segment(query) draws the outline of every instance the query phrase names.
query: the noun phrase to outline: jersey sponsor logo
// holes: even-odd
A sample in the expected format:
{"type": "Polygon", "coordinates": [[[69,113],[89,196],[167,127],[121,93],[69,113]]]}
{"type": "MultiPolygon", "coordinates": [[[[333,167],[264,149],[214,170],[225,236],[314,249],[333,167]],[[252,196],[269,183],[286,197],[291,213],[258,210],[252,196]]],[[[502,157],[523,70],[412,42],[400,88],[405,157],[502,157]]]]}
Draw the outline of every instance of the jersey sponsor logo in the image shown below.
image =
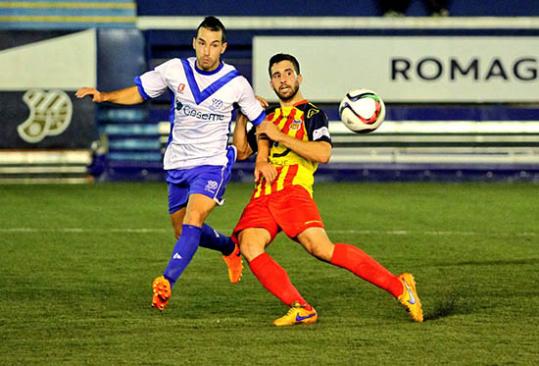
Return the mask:
{"type": "Polygon", "coordinates": [[[60,90],[52,90],[48,92],[40,89],[33,89],[27,91],[23,96],[23,100],[30,110],[29,117],[17,127],[18,135],[25,141],[29,143],[38,143],[48,136],[56,136],[61,134],[67,129],[71,122],[73,108],[71,100],[67,94],[60,90]]]}
{"type": "Polygon", "coordinates": [[[218,187],[218,183],[217,181],[209,180],[206,185],[204,190],[214,193],[218,187]]]}
{"type": "Polygon", "coordinates": [[[307,114],[307,118],[309,118],[309,119],[321,111],[318,109],[310,109],[307,114]]]}
{"type": "MultiPolygon", "coordinates": [[[[287,148],[282,152],[280,153],[272,152],[271,157],[274,158],[278,158],[283,157],[289,154],[292,150],[288,148],[287,148]]],[[[276,142],[274,142],[273,145],[275,147],[277,147],[279,144],[276,142]]]]}
{"type": "Polygon", "coordinates": [[[330,138],[330,134],[328,128],[324,126],[325,127],[322,127],[313,131],[313,140],[318,140],[325,136],[325,137],[330,138]]]}
{"type": "Polygon", "coordinates": [[[208,113],[202,112],[198,110],[193,106],[188,104],[185,104],[177,100],[175,108],[178,112],[184,116],[186,116],[194,118],[205,121],[222,121],[226,118],[224,115],[215,113],[208,113]]]}

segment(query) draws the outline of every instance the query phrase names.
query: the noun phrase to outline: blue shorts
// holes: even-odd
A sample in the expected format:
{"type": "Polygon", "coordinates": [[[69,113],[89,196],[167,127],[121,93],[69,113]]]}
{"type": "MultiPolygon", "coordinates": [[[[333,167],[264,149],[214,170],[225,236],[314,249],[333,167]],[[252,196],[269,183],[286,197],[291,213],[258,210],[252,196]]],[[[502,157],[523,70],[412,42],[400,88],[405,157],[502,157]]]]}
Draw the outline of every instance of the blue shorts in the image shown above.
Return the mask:
{"type": "Polygon", "coordinates": [[[232,167],[236,159],[237,153],[234,146],[227,147],[227,157],[228,161],[225,166],[204,165],[188,169],[168,170],[166,180],[168,184],[168,198],[169,214],[176,212],[186,206],[190,195],[195,193],[202,194],[216,201],[218,205],[222,205],[224,201],[223,196],[225,192],[226,186],[230,180],[231,176],[232,167]]]}

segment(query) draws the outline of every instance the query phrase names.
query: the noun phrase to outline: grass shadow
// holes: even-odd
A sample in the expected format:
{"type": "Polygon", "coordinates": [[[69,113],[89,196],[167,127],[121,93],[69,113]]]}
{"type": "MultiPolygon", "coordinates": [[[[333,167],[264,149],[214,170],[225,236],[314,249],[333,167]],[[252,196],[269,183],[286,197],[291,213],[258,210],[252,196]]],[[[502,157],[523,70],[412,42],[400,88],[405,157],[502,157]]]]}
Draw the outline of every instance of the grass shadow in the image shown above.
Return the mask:
{"type": "Polygon", "coordinates": [[[434,302],[430,304],[430,308],[424,310],[424,321],[430,321],[437,320],[443,318],[454,315],[463,314],[467,314],[471,312],[471,308],[465,304],[465,303],[455,290],[450,290],[441,296],[434,302]]]}

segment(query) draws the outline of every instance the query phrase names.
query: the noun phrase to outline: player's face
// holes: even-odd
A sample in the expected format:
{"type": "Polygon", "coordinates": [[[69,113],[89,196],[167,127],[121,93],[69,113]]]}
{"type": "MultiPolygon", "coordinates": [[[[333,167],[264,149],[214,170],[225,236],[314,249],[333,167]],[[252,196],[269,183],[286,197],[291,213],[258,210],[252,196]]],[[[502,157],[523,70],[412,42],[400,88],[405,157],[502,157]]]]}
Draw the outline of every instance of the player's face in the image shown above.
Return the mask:
{"type": "Polygon", "coordinates": [[[285,102],[294,98],[298,92],[302,80],[302,76],[297,74],[291,61],[285,60],[271,66],[271,87],[280,99],[285,102]]]}
{"type": "Polygon", "coordinates": [[[222,31],[213,31],[203,27],[199,29],[197,36],[193,40],[193,47],[195,50],[197,61],[197,66],[204,71],[211,71],[217,68],[220,62],[220,57],[225,51],[227,46],[227,42],[222,42],[222,31]]]}

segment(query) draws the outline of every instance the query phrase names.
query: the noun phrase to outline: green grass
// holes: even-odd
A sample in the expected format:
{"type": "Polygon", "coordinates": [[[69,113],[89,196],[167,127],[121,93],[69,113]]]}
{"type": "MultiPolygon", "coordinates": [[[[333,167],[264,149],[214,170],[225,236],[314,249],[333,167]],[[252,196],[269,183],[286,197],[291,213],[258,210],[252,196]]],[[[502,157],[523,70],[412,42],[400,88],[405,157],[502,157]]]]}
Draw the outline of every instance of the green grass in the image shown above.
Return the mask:
{"type": "MultiPolygon", "coordinates": [[[[319,312],[319,322],[314,326],[277,329],[270,322],[284,313],[287,309],[262,288],[247,268],[238,286],[228,284],[225,266],[218,254],[201,248],[177,285],[168,309],[162,314],[150,308],[150,281],[164,269],[174,241],[166,209],[166,188],[164,184],[99,184],[92,186],[0,186],[0,365],[176,365],[180,364],[239,365],[256,364],[279,365],[418,364],[531,365],[539,362],[539,228],[539,186],[531,184],[343,184],[317,184],[316,198],[332,240],[356,244],[394,272],[411,271],[416,276],[426,315],[424,324],[414,324],[388,294],[344,271],[313,259],[296,244],[280,235],[268,251],[287,269],[294,283],[319,312]]],[[[251,186],[234,184],[228,188],[225,207],[216,209],[209,220],[214,227],[229,232],[249,197],[251,186]]]]}

